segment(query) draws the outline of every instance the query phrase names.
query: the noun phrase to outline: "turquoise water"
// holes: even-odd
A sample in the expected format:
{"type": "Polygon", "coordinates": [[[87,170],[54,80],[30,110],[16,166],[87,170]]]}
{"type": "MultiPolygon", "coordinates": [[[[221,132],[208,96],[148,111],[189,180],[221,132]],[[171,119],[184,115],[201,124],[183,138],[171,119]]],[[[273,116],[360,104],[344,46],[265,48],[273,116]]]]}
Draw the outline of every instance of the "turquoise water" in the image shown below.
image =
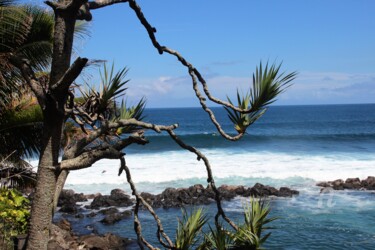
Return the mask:
{"type": "MultiPolygon", "coordinates": [[[[295,106],[271,107],[261,119],[249,129],[248,133],[240,142],[227,142],[218,135],[205,113],[196,108],[176,109],[148,109],[146,120],[158,124],[168,124],[179,123],[180,127],[176,131],[184,140],[203,151],[210,159],[217,184],[238,184],[250,186],[257,182],[278,187],[287,185],[300,191],[300,195],[291,199],[271,199],[272,215],[281,218],[272,224],[275,228],[267,244],[269,249],[375,249],[375,193],[370,191],[362,192],[338,191],[320,195],[320,189],[315,186],[316,182],[353,177],[365,178],[370,175],[375,176],[375,104],[361,105],[295,106]]],[[[147,133],[151,143],[145,146],[132,146],[126,149],[127,161],[139,191],[158,193],[168,187],[185,187],[198,183],[205,185],[206,175],[204,167],[193,155],[182,150],[164,134],[147,133]]],[[[97,163],[93,168],[72,173],[68,179],[66,188],[71,188],[79,192],[90,193],[100,192],[107,193],[114,188],[121,188],[129,191],[125,176],[117,177],[118,161],[105,160],[97,163]]],[[[126,220],[111,226],[102,226],[99,217],[93,220],[70,218],[76,222],[74,227],[78,232],[87,233],[86,225],[91,225],[102,233],[109,231],[128,237],[135,237],[131,220],[126,220]]],[[[172,238],[180,209],[157,210],[172,238]]],[[[229,217],[238,222],[241,218],[243,200],[237,199],[224,204],[229,217]]],[[[154,243],[156,228],[150,215],[141,213],[141,217],[145,236],[154,243]]],[[[224,123],[223,128],[228,131],[233,130],[222,109],[214,108],[218,118],[224,123]]],[[[215,206],[207,206],[208,213],[215,213],[215,206]]]]}

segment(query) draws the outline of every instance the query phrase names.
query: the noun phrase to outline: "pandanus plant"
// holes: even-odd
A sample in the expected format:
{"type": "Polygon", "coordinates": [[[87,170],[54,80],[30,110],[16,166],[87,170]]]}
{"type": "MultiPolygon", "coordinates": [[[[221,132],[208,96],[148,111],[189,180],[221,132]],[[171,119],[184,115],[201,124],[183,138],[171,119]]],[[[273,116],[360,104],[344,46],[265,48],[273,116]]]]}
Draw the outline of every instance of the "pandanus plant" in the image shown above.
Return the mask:
{"type": "MultiPolygon", "coordinates": [[[[295,72],[285,75],[285,73],[280,73],[281,64],[277,65],[273,63],[270,67],[267,62],[265,69],[261,62],[253,75],[253,81],[252,88],[245,94],[240,94],[237,89],[237,107],[247,112],[241,112],[224,107],[228,114],[229,118],[234,125],[235,130],[240,134],[245,133],[247,128],[263,115],[267,109],[267,106],[276,101],[276,97],[286,89],[295,78],[297,73],[295,72]]],[[[228,102],[235,106],[235,105],[228,96],[228,102]]]]}

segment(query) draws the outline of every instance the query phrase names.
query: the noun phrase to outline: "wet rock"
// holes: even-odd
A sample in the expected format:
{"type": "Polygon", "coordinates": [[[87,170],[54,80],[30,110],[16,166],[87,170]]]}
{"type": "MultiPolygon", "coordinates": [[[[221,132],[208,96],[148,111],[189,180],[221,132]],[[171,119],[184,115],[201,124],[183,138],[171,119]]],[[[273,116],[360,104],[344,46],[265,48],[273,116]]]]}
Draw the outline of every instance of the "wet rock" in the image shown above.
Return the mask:
{"type": "Polygon", "coordinates": [[[86,215],[86,217],[91,218],[96,216],[98,214],[94,212],[90,212],[90,213],[86,215]]]}
{"type": "Polygon", "coordinates": [[[91,234],[78,237],[72,233],[69,221],[63,220],[58,223],[59,226],[53,224],[51,227],[51,235],[50,240],[48,244],[48,250],[65,250],[69,249],[74,250],[82,249],[89,250],[87,249],[95,250],[93,249],[100,250],[110,250],[108,249],[114,250],[127,249],[127,246],[135,242],[129,240],[110,233],[103,235],[91,234]]]}
{"type": "Polygon", "coordinates": [[[295,195],[298,195],[299,193],[299,191],[290,189],[291,188],[285,187],[281,187],[279,190],[278,196],[283,197],[291,197],[295,195]]]}
{"type": "Polygon", "coordinates": [[[113,189],[115,190],[112,190],[110,195],[99,195],[95,197],[90,206],[90,208],[95,209],[97,209],[101,207],[109,207],[113,206],[120,207],[125,207],[133,205],[133,202],[129,195],[127,195],[123,190],[117,189],[113,189]]]}
{"type": "Polygon", "coordinates": [[[346,189],[355,190],[375,190],[375,177],[371,176],[370,176],[363,180],[362,181],[358,178],[347,178],[344,183],[343,179],[334,180],[336,181],[321,182],[317,184],[317,186],[324,187],[329,187],[335,190],[342,190],[346,189]]]}
{"type": "Polygon", "coordinates": [[[58,206],[62,206],[65,204],[74,204],[77,202],[82,202],[87,201],[86,195],[85,195],[82,193],[75,193],[73,190],[69,189],[64,189],[63,191],[62,189],[58,202],[58,206]]]}
{"type": "Polygon", "coordinates": [[[95,235],[88,235],[80,237],[80,247],[82,247],[82,249],[87,249],[98,250],[100,249],[105,250],[109,249],[114,250],[127,249],[124,247],[129,244],[129,240],[120,237],[110,233],[108,233],[103,236],[95,235]]]}
{"type": "Polygon", "coordinates": [[[80,214],[75,215],[75,218],[82,219],[85,217],[84,215],[80,213],[80,214]]]}
{"type": "Polygon", "coordinates": [[[362,187],[369,190],[375,190],[375,178],[374,176],[371,176],[367,177],[367,179],[362,180],[361,183],[362,187]]]}
{"type": "Polygon", "coordinates": [[[73,204],[66,204],[62,205],[59,211],[60,212],[71,214],[74,214],[78,212],[78,208],[75,204],[75,203],[73,204]]]}
{"type": "Polygon", "coordinates": [[[125,218],[128,218],[132,216],[132,212],[130,211],[126,211],[119,213],[120,212],[111,213],[107,213],[106,215],[100,222],[107,225],[111,225],[125,218]]]}

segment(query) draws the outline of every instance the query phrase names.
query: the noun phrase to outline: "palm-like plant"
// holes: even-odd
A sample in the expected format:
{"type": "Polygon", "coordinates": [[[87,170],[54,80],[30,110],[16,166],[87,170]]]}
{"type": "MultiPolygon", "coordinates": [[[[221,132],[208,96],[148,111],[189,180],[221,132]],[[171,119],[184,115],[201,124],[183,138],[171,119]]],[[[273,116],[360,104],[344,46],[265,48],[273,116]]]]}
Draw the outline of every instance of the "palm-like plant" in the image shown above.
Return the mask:
{"type": "MultiPolygon", "coordinates": [[[[241,134],[246,132],[247,127],[251,125],[265,113],[268,105],[272,104],[277,96],[285,90],[296,77],[296,71],[286,75],[283,73],[279,73],[281,65],[280,63],[277,67],[274,63],[269,68],[268,62],[263,70],[262,62],[256,69],[256,71],[253,75],[253,85],[249,92],[245,95],[240,95],[239,91],[237,91],[237,107],[243,110],[248,110],[248,112],[241,112],[224,107],[228,114],[228,116],[234,125],[236,131],[241,134]]],[[[228,96],[229,103],[233,104],[233,103],[228,96]]]]}
{"type": "Polygon", "coordinates": [[[244,211],[245,222],[240,226],[239,230],[232,235],[233,240],[236,247],[236,249],[261,249],[262,244],[266,241],[271,234],[270,232],[263,236],[264,231],[272,228],[265,226],[265,225],[277,219],[276,217],[269,218],[270,209],[269,204],[261,200],[256,200],[252,198],[251,202],[245,206],[244,211]]]}
{"type": "Polygon", "coordinates": [[[271,228],[265,225],[277,219],[274,217],[269,218],[270,209],[269,204],[263,201],[252,198],[250,204],[246,204],[244,208],[244,218],[245,220],[243,224],[239,226],[238,230],[234,232],[226,229],[221,225],[217,225],[215,229],[210,228],[210,232],[204,236],[204,240],[198,248],[200,250],[210,250],[214,249],[219,250],[225,250],[229,249],[234,250],[254,250],[263,249],[262,246],[272,233],[268,233],[263,236],[264,231],[271,228]]]}
{"type": "Polygon", "coordinates": [[[203,243],[198,247],[198,250],[211,250],[209,249],[224,250],[231,249],[234,245],[233,246],[233,241],[231,237],[231,235],[222,225],[218,225],[214,230],[210,225],[210,232],[207,234],[205,234],[203,243]]]}
{"type": "Polygon", "coordinates": [[[199,240],[199,235],[201,232],[202,228],[207,221],[207,219],[204,213],[202,208],[194,210],[190,215],[185,211],[187,210],[182,210],[182,220],[179,219],[176,233],[175,244],[175,249],[182,250],[186,250],[190,249],[195,246],[195,245],[199,240]]]}
{"type": "Polygon", "coordinates": [[[114,65],[113,63],[111,69],[106,68],[108,67],[104,63],[103,72],[100,70],[101,82],[99,87],[99,91],[93,86],[86,85],[87,89],[81,89],[81,93],[83,97],[83,103],[82,105],[85,111],[95,120],[103,120],[108,119],[110,120],[114,118],[117,111],[116,108],[116,99],[123,96],[127,88],[124,87],[125,84],[129,82],[129,80],[125,78],[128,71],[126,67],[122,69],[116,73],[114,73],[114,65]]]}
{"type": "MultiPolygon", "coordinates": [[[[48,70],[50,64],[52,52],[52,42],[54,22],[54,14],[36,6],[20,5],[16,5],[17,0],[0,0],[0,142],[2,146],[0,149],[0,158],[7,159],[2,161],[0,165],[0,174],[2,181],[6,181],[14,186],[20,185],[35,177],[29,164],[20,158],[34,156],[39,153],[41,143],[40,143],[42,132],[42,112],[35,98],[25,85],[19,71],[13,64],[13,59],[17,57],[27,59],[40,81],[47,84],[49,76],[41,71],[48,70]]],[[[88,34],[87,24],[79,23],[76,26],[75,35],[81,38],[88,34]]]]}
{"type": "Polygon", "coordinates": [[[52,13],[35,6],[25,6],[15,5],[16,0],[0,0],[0,77],[0,92],[1,98],[0,105],[4,106],[11,98],[14,93],[17,93],[18,88],[22,85],[23,80],[19,71],[12,63],[12,59],[18,57],[28,59],[30,65],[36,71],[46,70],[49,65],[52,53],[52,42],[54,18],[52,13]]]}

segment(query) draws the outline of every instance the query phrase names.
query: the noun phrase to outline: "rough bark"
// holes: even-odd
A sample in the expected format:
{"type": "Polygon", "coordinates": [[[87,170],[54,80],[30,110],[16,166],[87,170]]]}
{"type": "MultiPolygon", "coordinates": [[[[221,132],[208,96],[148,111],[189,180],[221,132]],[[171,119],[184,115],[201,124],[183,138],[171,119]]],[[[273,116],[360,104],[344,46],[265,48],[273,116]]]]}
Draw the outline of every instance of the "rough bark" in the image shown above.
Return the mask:
{"type": "Polygon", "coordinates": [[[73,41],[73,35],[77,12],[83,2],[78,0],[69,1],[61,0],[58,2],[48,3],[54,10],[55,14],[54,45],[50,77],[49,88],[44,95],[46,101],[44,112],[44,136],[43,144],[45,146],[41,154],[38,169],[38,174],[37,185],[33,202],[32,207],[29,236],[27,245],[27,249],[42,250],[47,248],[50,232],[50,226],[53,218],[54,200],[57,177],[59,173],[59,168],[58,159],[61,142],[62,129],[64,125],[64,108],[68,95],[68,88],[75,78],[79,74],[88,59],[79,59],[80,66],[78,70],[80,72],[75,72],[73,77],[69,70],[70,64],[73,41]]]}
{"type": "Polygon", "coordinates": [[[55,119],[52,119],[44,123],[44,141],[46,146],[42,152],[38,168],[38,174],[36,190],[34,196],[32,208],[28,244],[28,249],[47,249],[50,232],[49,231],[53,216],[54,205],[53,201],[56,184],[56,167],[58,164],[58,157],[62,126],[62,118],[60,122],[56,116],[55,119]]]}

